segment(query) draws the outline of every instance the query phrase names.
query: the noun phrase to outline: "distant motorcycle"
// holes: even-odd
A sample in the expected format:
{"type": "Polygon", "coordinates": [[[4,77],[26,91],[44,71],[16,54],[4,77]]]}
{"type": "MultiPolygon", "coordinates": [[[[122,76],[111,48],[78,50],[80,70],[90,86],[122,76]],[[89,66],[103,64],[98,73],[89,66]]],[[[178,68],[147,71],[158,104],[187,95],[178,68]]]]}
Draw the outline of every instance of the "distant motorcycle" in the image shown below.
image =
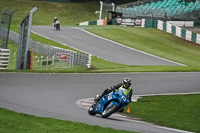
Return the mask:
{"type": "Polygon", "coordinates": [[[119,111],[120,112],[123,108],[129,104],[129,99],[124,93],[125,89],[121,88],[118,91],[112,92],[104,96],[100,99],[98,103],[93,102],[95,103],[88,109],[88,113],[91,115],[96,115],[97,113],[101,115],[103,118],[107,118],[108,117],[114,113],[119,111]]]}
{"type": "Polygon", "coordinates": [[[60,31],[60,21],[57,20],[54,24],[54,27],[55,29],[60,31]]]}

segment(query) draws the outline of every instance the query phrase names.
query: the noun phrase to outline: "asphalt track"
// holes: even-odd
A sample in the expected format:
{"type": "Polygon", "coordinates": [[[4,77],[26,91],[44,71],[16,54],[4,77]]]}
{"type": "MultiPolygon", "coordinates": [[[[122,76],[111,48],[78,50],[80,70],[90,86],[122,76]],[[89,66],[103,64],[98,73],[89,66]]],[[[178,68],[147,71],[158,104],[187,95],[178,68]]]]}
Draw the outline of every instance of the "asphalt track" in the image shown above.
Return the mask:
{"type": "Polygon", "coordinates": [[[118,129],[128,130],[132,131],[150,133],[179,133],[184,131],[168,128],[161,127],[148,123],[142,122],[135,118],[131,119],[124,119],[113,117],[106,119],[101,118],[97,115],[98,116],[90,116],[87,112],[87,110],[79,107],[76,103],[79,99],[91,98],[98,94],[102,93],[104,89],[120,82],[124,77],[128,76],[134,81],[133,85],[133,89],[134,95],[144,95],[157,94],[155,95],[170,93],[191,93],[200,92],[200,73],[134,73],[112,74],[42,74],[20,73],[0,73],[0,107],[7,108],[19,112],[21,112],[38,116],[55,118],[58,119],[80,122],[92,125],[96,125],[118,129]]]}
{"type": "Polygon", "coordinates": [[[32,32],[61,43],[64,45],[66,45],[79,50],[99,57],[109,61],[123,64],[132,65],[170,65],[168,66],[184,65],[179,63],[164,59],[147,53],[142,52],[132,48],[126,47],[125,46],[115,42],[106,39],[106,40],[102,38],[85,31],[79,28],[69,27],[61,27],[61,31],[57,31],[51,26],[33,26],[32,28],[32,32]]]}

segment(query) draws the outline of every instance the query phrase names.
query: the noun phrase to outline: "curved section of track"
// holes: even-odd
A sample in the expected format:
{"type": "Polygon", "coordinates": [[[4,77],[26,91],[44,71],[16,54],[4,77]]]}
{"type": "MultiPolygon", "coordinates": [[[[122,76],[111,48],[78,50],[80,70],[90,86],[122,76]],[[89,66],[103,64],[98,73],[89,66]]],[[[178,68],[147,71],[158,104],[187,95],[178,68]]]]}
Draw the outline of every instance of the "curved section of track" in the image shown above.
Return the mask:
{"type": "Polygon", "coordinates": [[[130,65],[167,65],[171,66],[184,65],[179,63],[164,59],[144,52],[134,49],[106,39],[99,37],[83,30],[78,28],[68,27],[62,27],[61,31],[54,31],[56,30],[52,28],[54,27],[46,26],[32,26],[32,32],[33,32],[49,39],[51,39],[64,45],[66,45],[79,50],[82,51],[89,53],[95,56],[97,56],[106,60],[118,63],[130,65]]]}
{"type": "Polygon", "coordinates": [[[92,125],[97,125],[105,127],[109,127],[117,129],[127,130],[139,132],[158,133],[179,133],[184,131],[160,127],[156,126],[152,124],[139,121],[137,119],[133,120],[116,117],[113,117],[106,119],[101,118],[97,116],[95,117],[89,115],[86,109],[80,107],[76,105],[76,101],[80,99],[84,99],[89,97],[93,97],[97,94],[102,93],[104,89],[113,85],[117,83],[127,76],[134,80],[133,89],[134,95],[148,95],[153,94],[176,93],[183,93],[200,92],[200,73],[134,73],[112,74],[47,74],[15,73],[0,73],[0,106],[6,108],[19,112],[45,117],[50,117],[60,119],[73,121],[80,122],[92,125]]]}

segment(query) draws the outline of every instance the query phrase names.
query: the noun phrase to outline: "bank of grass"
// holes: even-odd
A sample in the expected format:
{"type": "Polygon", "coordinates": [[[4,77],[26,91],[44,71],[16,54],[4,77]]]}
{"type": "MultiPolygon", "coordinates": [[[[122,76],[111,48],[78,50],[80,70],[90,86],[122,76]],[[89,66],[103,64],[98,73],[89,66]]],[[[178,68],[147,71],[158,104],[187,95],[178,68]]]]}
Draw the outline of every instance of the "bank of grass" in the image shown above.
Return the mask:
{"type": "MultiPolygon", "coordinates": [[[[200,124],[200,94],[192,94],[188,95],[180,95],[162,96],[158,96],[144,97],[139,99],[138,102],[133,102],[129,104],[131,112],[131,116],[140,118],[141,120],[145,121],[159,125],[189,131],[200,133],[199,122],[200,124]]],[[[127,114],[126,112],[125,110],[125,114],[127,114]]]]}
{"type": "Polygon", "coordinates": [[[7,7],[13,10],[17,11],[12,15],[11,28],[12,29],[19,31],[19,27],[22,20],[29,12],[32,8],[36,6],[38,8],[36,12],[34,13],[33,18],[33,25],[52,25],[54,17],[56,16],[61,22],[61,26],[73,26],[78,23],[90,20],[96,20],[97,16],[95,13],[95,11],[99,10],[100,6],[99,1],[82,2],[78,3],[74,2],[72,3],[60,2],[56,2],[28,0],[1,0],[0,3],[0,12],[7,8],[7,7]]]}
{"type": "Polygon", "coordinates": [[[0,108],[0,132],[3,133],[28,133],[26,132],[33,133],[92,133],[96,132],[101,133],[130,133],[129,131],[119,130],[117,130],[109,128],[105,128],[98,126],[91,126],[86,124],[75,122],[60,120],[49,118],[45,118],[37,117],[30,115],[28,115],[7,110],[7,109],[0,108]]]}

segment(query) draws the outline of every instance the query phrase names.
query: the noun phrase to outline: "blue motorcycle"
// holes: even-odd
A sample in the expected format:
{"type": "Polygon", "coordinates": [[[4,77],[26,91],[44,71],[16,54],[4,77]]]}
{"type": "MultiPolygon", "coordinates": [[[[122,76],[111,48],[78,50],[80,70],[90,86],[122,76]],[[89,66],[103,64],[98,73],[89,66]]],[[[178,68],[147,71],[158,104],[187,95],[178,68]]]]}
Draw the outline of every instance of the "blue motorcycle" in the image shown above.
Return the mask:
{"type": "Polygon", "coordinates": [[[115,91],[108,94],[102,97],[99,101],[100,102],[95,103],[88,109],[88,113],[91,115],[94,115],[99,114],[104,118],[106,118],[113,114],[113,113],[123,110],[123,108],[129,104],[129,99],[124,93],[125,89],[121,88],[117,91],[115,91]]]}

